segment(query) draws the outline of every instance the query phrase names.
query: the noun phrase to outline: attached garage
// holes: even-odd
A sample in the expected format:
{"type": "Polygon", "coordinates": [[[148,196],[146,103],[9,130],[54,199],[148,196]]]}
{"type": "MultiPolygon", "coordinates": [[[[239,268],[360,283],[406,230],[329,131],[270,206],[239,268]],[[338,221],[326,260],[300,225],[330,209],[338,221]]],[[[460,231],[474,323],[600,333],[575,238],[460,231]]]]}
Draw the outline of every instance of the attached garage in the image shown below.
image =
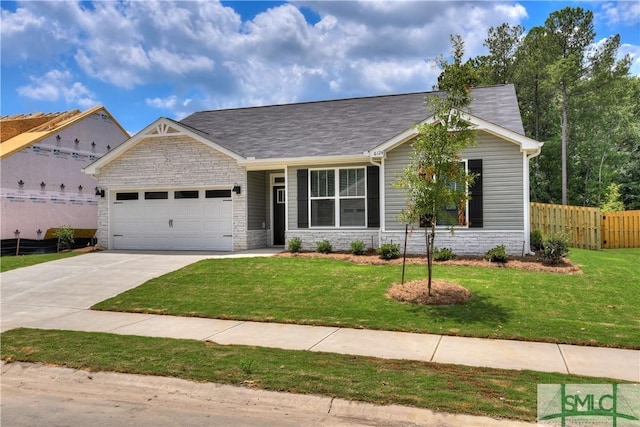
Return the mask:
{"type": "Polygon", "coordinates": [[[111,236],[113,248],[123,250],[202,250],[229,251],[233,250],[232,203],[231,190],[221,189],[173,189],[152,190],[115,191],[111,196],[111,236]]]}

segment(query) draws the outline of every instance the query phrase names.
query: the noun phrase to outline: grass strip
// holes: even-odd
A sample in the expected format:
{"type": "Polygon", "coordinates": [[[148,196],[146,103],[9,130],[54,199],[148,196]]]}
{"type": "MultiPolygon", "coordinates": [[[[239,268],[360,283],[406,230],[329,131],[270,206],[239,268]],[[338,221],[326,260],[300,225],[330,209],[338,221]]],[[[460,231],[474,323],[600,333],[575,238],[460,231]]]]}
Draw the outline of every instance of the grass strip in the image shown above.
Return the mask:
{"type": "Polygon", "coordinates": [[[71,251],[67,252],[44,254],[10,256],[4,256],[0,257],[0,272],[10,271],[11,270],[38,264],[56,260],[75,256],[83,254],[80,252],[75,252],[71,251]]]}
{"type": "Polygon", "coordinates": [[[436,411],[535,421],[537,384],[612,382],[578,376],[528,371],[503,370],[400,360],[387,360],[368,357],[244,346],[224,346],[209,342],[70,331],[27,329],[21,328],[2,333],[2,359],[9,361],[37,362],[93,371],[108,371],[174,377],[200,382],[211,382],[245,386],[274,391],[321,395],[385,405],[394,404],[431,409],[436,411]]]}
{"type": "MultiPolygon", "coordinates": [[[[403,331],[452,335],[629,348],[640,348],[640,262],[640,249],[593,251],[571,249],[571,260],[581,266],[585,274],[573,275],[494,268],[436,265],[434,277],[461,284],[474,292],[467,304],[446,306],[423,306],[397,302],[384,295],[393,282],[400,282],[402,266],[394,265],[371,266],[320,258],[261,258],[205,260],[149,281],[138,287],[95,305],[93,309],[241,320],[261,321],[403,331]]],[[[425,277],[425,266],[407,266],[406,281],[425,277]]]]}

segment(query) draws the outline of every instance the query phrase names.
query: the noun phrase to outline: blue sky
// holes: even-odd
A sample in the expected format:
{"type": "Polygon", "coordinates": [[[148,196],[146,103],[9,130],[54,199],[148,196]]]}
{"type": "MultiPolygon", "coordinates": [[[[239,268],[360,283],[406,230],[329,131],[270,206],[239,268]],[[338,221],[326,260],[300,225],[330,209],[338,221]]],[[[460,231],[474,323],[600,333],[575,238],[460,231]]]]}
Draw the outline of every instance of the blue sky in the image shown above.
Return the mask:
{"type": "Polygon", "coordinates": [[[487,52],[482,45],[489,28],[505,22],[523,25],[526,30],[542,24],[551,12],[570,6],[593,10],[597,42],[616,33],[622,37],[621,54],[630,54],[633,60],[632,73],[640,76],[640,1],[600,1],[578,2],[554,1],[367,1],[252,2],[248,1],[134,1],[126,2],[106,1],[90,2],[50,1],[2,2],[1,49],[1,115],[84,109],[103,104],[129,132],[135,133],[162,116],[179,120],[194,111],[431,90],[439,72],[432,59],[449,51],[449,34],[458,33],[465,39],[467,57],[487,52]]]}

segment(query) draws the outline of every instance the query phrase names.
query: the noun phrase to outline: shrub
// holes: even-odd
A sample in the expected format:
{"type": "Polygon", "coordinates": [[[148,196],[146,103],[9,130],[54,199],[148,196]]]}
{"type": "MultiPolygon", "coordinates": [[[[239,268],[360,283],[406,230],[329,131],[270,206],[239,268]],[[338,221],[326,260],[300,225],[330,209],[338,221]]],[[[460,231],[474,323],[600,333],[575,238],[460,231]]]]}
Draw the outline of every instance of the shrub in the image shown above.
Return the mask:
{"type": "Polygon", "coordinates": [[[455,258],[455,254],[453,252],[451,248],[444,248],[440,249],[436,248],[434,252],[434,254],[433,259],[437,261],[446,261],[455,258]]]}
{"type": "Polygon", "coordinates": [[[386,260],[398,258],[400,253],[400,246],[396,244],[389,243],[383,244],[377,248],[377,252],[382,259],[388,259],[386,260]]]}
{"type": "Polygon", "coordinates": [[[64,225],[56,229],[53,236],[58,238],[58,250],[70,250],[74,242],[74,230],[68,225],[64,225]]]}
{"type": "Polygon", "coordinates": [[[542,250],[543,248],[543,243],[544,237],[542,232],[543,231],[535,229],[537,230],[533,230],[530,234],[530,242],[533,249],[534,250],[542,250]]]}
{"type": "Polygon", "coordinates": [[[350,247],[351,253],[354,255],[364,255],[366,251],[366,246],[363,241],[359,240],[358,240],[351,242],[350,247]]]}
{"type": "Polygon", "coordinates": [[[559,263],[563,257],[569,253],[569,241],[568,236],[564,233],[556,233],[543,241],[542,256],[543,263],[554,265],[559,263]]]}
{"type": "Polygon", "coordinates": [[[491,262],[495,262],[506,263],[508,260],[508,256],[504,245],[500,245],[495,247],[488,251],[485,255],[485,259],[491,262]]]}
{"type": "Polygon", "coordinates": [[[332,252],[332,247],[329,241],[327,240],[322,240],[324,241],[317,242],[317,252],[327,254],[332,252]]]}
{"type": "Polygon", "coordinates": [[[302,242],[300,238],[296,237],[291,239],[288,242],[288,247],[289,251],[293,253],[297,253],[301,251],[302,247],[302,242]]]}

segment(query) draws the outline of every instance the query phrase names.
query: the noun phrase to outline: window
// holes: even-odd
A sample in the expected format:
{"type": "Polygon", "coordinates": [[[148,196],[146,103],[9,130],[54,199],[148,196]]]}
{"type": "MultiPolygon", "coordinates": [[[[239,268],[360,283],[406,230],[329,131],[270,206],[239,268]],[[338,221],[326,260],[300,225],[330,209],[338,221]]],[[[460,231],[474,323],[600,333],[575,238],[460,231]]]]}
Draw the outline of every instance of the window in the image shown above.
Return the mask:
{"type": "Polygon", "coordinates": [[[342,227],[366,227],[366,189],[365,168],[351,168],[349,169],[336,169],[310,170],[309,184],[310,188],[311,227],[334,227],[338,225],[342,227]],[[335,179],[338,174],[338,180],[335,179]]]}
{"type": "Polygon", "coordinates": [[[199,191],[197,190],[191,190],[187,191],[175,191],[174,194],[174,199],[195,199],[199,198],[199,191]]]}
{"type": "Polygon", "coordinates": [[[231,196],[231,190],[206,190],[205,193],[205,198],[230,198],[231,196]]]}
{"type": "MultiPolygon", "coordinates": [[[[442,226],[451,226],[452,224],[458,226],[468,226],[468,202],[464,202],[461,207],[454,204],[448,205],[438,213],[438,218],[437,225],[442,226]]],[[[430,226],[431,222],[429,218],[425,218],[420,221],[420,227],[430,226]]],[[[447,186],[453,190],[457,190],[457,182],[449,182],[447,186]]],[[[460,167],[467,171],[467,161],[458,162],[460,167]]]]}
{"type": "Polygon", "coordinates": [[[145,200],[153,200],[164,199],[168,199],[168,192],[166,191],[157,191],[153,192],[145,192],[145,200]]]}
{"type": "Polygon", "coordinates": [[[120,201],[125,200],[138,200],[139,196],[137,192],[125,192],[121,193],[116,193],[116,200],[120,201]]]}

